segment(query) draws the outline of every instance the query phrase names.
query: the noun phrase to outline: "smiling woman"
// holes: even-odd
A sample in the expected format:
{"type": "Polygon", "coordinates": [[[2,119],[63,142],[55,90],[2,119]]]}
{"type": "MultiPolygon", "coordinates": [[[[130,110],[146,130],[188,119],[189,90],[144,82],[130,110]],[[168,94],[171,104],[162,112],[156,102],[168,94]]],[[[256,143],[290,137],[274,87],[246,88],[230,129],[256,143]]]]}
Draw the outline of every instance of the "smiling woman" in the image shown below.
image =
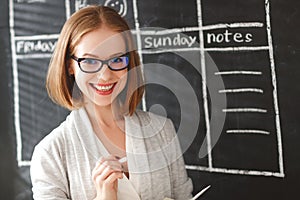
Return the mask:
{"type": "MultiPolygon", "coordinates": [[[[81,12],[76,13],[68,20],[63,28],[51,61],[47,78],[47,86],[48,92],[51,98],[60,105],[69,109],[73,109],[81,107],[83,102],[83,97],[84,97],[78,88],[77,81],[74,76],[66,76],[74,71],[79,72],[74,64],[72,57],[85,58],[93,58],[104,59],[119,53],[128,53],[130,58],[128,68],[131,69],[139,65],[140,63],[138,55],[134,49],[132,39],[128,25],[114,10],[102,7],[105,13],[95,9],[93,14],[89,11],[93,8],[90,5],[89,9],[82,9],[81,12]],[[91,20],[92,16],[96,19],[91,20]],[[115,16],[113,17],[106,17],[108,16],[115,16]],[[73,69],[70,68],[71,65],[73,69]]],[[[127,97],[125,101],[126,105],[129,109],[129,113],[132,114],[140,100],[142,96],[144,88],[142,82],[142,76],[139,68],[136,68],[132,74],[133,77],[127,82],[127,97]],[[136,85],[142,85],[136,91],[132,91],[132,88],[136,88],[136,85]]],[[[81,72],[77,75],[80,76],[81,72]]]]}
{"type": "Polygon", "coordinates": [[[70,53],[73,59],[68,67],[69,74],[75,76],[76,84],[81,92],[84,105],[85,103],[85,108],[93,110],[95,105],[102,106],[110,105],[114,99],[111,95],[114,90],[115,97],[116,96],[123,91],[127,81],[126,77],[127,73],[128,62],[120,62],[121,64],[117,65],[117,60],[129,60],[129,55],[123,56],[126,52],[126,45],[122,35],[117,32],[112,30],[105,25],[102,25],[101,27],[85,34],[79,41],[74,51],[70,53]],[[120,68],[114,68],[118,66],[120,68]],[[114,86],[118,85],[118,87],[114,86]]]}
{"type": "Polygon", "coordinates": [[[169,119],[136,109],[143,95],[144,87],[138,54],[135,50],[131,34],[128,25],[120,15],[111,8],[100,6],[88,6],[73,14],[65,24],[63,28],[49,66],[47,78],[47,87],[50,97],[58,104],[72,111],[65,121],[44,138],[35,148],[31,163],[31,178],[33,186],[33,199],[68,199],[123,200],[156,199],[160,200],[166,197],[185,200],[191,198],[192,186],[191,180],[187,175],[179,143],[172,123],[169,119]]]}

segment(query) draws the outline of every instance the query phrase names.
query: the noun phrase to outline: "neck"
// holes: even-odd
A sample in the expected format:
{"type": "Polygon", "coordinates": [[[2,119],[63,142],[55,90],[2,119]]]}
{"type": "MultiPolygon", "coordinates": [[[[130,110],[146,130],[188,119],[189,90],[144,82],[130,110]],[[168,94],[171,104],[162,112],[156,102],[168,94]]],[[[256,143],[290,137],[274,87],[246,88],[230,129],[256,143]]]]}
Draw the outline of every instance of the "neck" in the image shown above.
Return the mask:
{"type": "Polygon", "coordinates": [[[118,108],[111,104],[110,105],[104,106],[90,105],[86,105],[85,108],[87,112],[93,126],[95,127],[99,126],[103,127],[103,126],[107,127],[111,127],[115,126],[118,121],[121,120],[119,110],[118,108]]]}

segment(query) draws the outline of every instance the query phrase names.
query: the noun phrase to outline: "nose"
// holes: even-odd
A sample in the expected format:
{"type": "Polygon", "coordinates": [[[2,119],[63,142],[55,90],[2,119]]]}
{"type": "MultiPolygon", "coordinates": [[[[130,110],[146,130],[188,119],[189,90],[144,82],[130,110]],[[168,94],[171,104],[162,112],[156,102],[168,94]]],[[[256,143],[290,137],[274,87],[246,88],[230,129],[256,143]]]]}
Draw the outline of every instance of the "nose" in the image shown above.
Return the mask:
{"type": "Polygon", "coordinates": [[[100,79],[106,82],[110,80],[112,78],[113,74],[113,72],[108,68],[107,64],[105,64],[101,67],[103,68],[98,72],[97,77],[98,80],[100,80],[100,79]]]}

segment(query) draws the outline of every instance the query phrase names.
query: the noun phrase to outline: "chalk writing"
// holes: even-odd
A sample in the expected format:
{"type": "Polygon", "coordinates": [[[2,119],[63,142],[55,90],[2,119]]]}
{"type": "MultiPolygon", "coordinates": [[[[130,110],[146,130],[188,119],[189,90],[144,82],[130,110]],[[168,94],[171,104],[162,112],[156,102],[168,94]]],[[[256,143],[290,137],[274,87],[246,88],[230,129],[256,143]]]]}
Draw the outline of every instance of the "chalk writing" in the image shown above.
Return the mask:
{"type": "Polygon", "coordinates": [[[177,35],[162,36],[156,37],[158,36],[149,36],[145,37],[143,41],[144,43],[144,48],[149,49],[147,48],[152,48],[175,47],[192,47],[196,42],[196,36],[191,36],[185,37],[181,34],[175,34],[177,35]]]}
{"type": "Polygon", "coordinates": [[[220,33],[207,33],[207,42],[208,44],[215,43],[229,43],[231,42],[240,43],[244,42],[248,43],[252,42],[253,39],[253,35],[250,33],[245,33],[245,34],[238,32],[233,33],[226,29],[224,32],[220,33]]]}
{"type": "Polygon", "coordinates": [[[38,40],[25,41],[21,40],[22,41],[16,41],[16,53],[19,54],[26,54],[43,53],[51,53],[54,51],[56,43],[56,41],[38,40]]]}
{"type": "MultiPolygon", "coordinates": [[[[209,24],[214,22],[204,22],[205,16],[201,16],[203,7],[201,0],[196,0],[197,12],[195,16],[198,20],[198,24],[193,25],[189,27],[176,27],[172,29],[158,31],[156,30],[142,30],[139,21],[139,9],[137,0],[132,0],[132,9],[134,21],[135,35],[139,52],[143,62],[143,54],[152,54],[168,52],[199,52],[203,80],[202,85],[203,105],[205,118],[203,124],[205,124],[207,139],[207,147],[209,153],[212,150],[213,146],[209,140],[211,135],[210,118],[211,116],[209,111],[207,90],[206,86],[208,67],[204,53],[209,51],[219,56],[230,55],[226,59],[231,60],[235,66],[227,66],[219,72],[213,72],[215,76],[223,76],[228,79],[241,78],[252,78],[271,80],[272,94],[270,92],[270,87],[265,88],[263,85],[238,85],[238,81],[228,88],[216,88],[216,91],[208,91],[211,92],[216,92],[221,95],[229,94],[228,99],[235,97],[249,95],[262,96],[267,94],[268,101],[266,106],[258,104],[256,105],[232,105],[228,108],[223,107],[219,110],[230,116],[240,115],[244,116],[253,115],[265,116],[270,115],[274,116],[274,126],[270,131],[267,127],[243,126],[230,126],[225,130],[226,136],[231,137],[235,134],[255,134],[266,135],[264,137],[277,136],[278,158],[278,162],[279,168],[278,172],[267,168],[257,170],[257,165],[252,168],[243,168],[233,169],[237,166],[216,165],[216,158],[210,153],[208,156],[207,166],[191,165],[187,165],[187,169],[198,170],[212,172],[248,175],[273,176],[284,177],[283,161],[279,114],[277,96],[276,77],[270,23],[269,3],[265,3],[266,18],[253,22],[248,22],[254,18],[242,22],[237,18],[237,22],[209,24]],[[262,62],[257,66],[244,65],[236,67],[235,60],[245,52],[266,52],[262,62]],[[231,52],[238,53],[238,57],[235,57],[231,52]],[[257,38],[264,38],[258,42],[257,38]],[[270,104],[275,105],[270,109],[270,104]],[[189,33],[185,36],[181,33],[189,33]],[[271,68],[271,74],[269,74],[269,68],[271,68]]],[[[23,157],[22,137],[20,104],[19,81],[18,75],[19,71],[19,59],[36,59],[47,57],[52,53],[55,47],[58,36],[54,34],[36,37],[32,36],[17,36],[12,28],[11,33],[14,91],[14,110],[17,147],[17,160],[19,166],[26,166],[30,165],[30,161],[23,157]]],[[[127,0],[99,0],[97,3],[106,5],[114,8],[123,16],[128,14],[127,0]]],[[[13,23],[16,18],[13,12],[17,12],[17,17],[21,14],[19,9],[15,7],[16,2],[21,3],[46,2],[46,0],[10,0],[10,27],[19,28],[13,23]]],[[[67,0],[64,2],[66,11],[66,18],[70,17],[71,11],[87,6],[92,1],[84,0],[79,0],[71,1],[67,0]]],[[[145,98],[143,98],[143,108],[146,108],[145,98]]],[[[239,98],[235,102],[241,102],[239,98]]],[[[249,54],[250,57],[255,55],[249,54]]]]}
{"type": "Polygon", "coordinates": [[[123,17],[127,14],[127,1],[125,0],[106,0],[104,4],[105,6],[109,6],[113,8],[123,17]]]}

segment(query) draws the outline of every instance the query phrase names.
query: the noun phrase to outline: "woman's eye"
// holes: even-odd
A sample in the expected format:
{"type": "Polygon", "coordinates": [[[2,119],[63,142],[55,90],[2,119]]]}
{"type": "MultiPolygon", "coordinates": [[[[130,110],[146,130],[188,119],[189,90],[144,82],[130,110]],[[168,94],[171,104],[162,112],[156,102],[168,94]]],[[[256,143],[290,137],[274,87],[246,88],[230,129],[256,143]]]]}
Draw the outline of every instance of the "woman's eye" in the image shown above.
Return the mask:
{"type": "Polygon", "coordinates": [[[94,59],[86,59],[81,62],[84,64],[93,65],[98,64],[98,61],[94,59]]]}
{"type": "Polygon", "coordinates": [[[113,58],[111,61],[112,63],[116,63],[123,62],[123,59],[120,57],[115,57],[117,58],[113,58]]]}

